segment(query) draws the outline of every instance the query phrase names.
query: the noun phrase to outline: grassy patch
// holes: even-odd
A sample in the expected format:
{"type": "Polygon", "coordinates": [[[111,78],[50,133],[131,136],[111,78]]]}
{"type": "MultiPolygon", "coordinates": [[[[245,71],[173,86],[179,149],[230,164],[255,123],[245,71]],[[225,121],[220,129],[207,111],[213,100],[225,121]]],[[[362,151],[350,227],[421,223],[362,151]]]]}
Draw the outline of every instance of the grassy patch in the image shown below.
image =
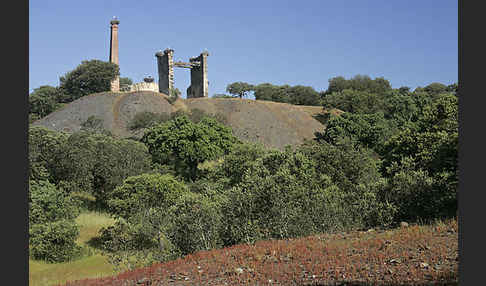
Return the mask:
{"type": "Polygon", "coordinates": [[[67,281],[88,278],[98,278],[114,274],[112,269],[112,265],[108,263],[107,258],[98,253],[89,257],[84,257],[78,260],[62,263],[58,263],[52,264],[40,261],[29,260],[29,285],[32,286],[56,285],[62,283],[66,283],[67,281]]]}
{"type": "Polygon", "coordinates": [[[80,234],[77,241],[80,244],[85,244],[94,237],[98,237],[98,232],[102,227],[106,227],[110,225],[113,225],[115,220],[107,214],[96,212],[86,212],[81,214],[76,218],[76,222],[80,227],[80,234]]]}
{"type": "Polygon", "coordinates": [[[38,261],[29,259],[29,285],[43,285],[55,285],[69,281],[90,278],[98,278],[114,274],[112,265],[108,262],[107,257],[103,256],[98,250],[94,249],[87,244],[91,239],[98,236],[98,232],[101,227],[105,227],[113,224],[115,220],[107,214],[91,211],[80,214],[75,220],[80,227],[80,235],[77,240],[78,244],[90,249],[93,255],[72,261],[61,263],[47,263],[43,261],[38,261]]]}

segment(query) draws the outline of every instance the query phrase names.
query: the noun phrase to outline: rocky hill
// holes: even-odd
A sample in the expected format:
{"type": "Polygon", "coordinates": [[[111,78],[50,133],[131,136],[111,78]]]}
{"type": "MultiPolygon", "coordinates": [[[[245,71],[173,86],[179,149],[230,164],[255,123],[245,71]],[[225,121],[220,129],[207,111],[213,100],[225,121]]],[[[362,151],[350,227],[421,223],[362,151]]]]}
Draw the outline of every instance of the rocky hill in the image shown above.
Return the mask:
{"type": "Polygon", "coordinates": [[[171,105],[166,94],[148,91],[139,91],[127,93],[118,93],[106,92],[89,95],[76,100],[32,124],[43,126],[56,131],[74,132],[79,130],[81,126],[91,115],[102,120],[104,128],[111,131],[113,135],[120,137],[140,136],[140,132],[136,133],[128,129],[128,125],[136,113],[146,111],[158,113],[170,113],[179,110],[190,111],[196,109],[200,109],[208,113],[215,114],[219,113],[225,118],[227,123],[233,130],[234,135],[244,141],[251,142],[260,142],[266,146],[280,149],[289,144],[294,145],[302,143],[306,139],[312,139],[317,131],[321,132],[326,127],[313,117],[322,112],[322,107],[316,106],[301,106],[265,101],[258,101],[246,99],[208,98],[179,99],[171,105]]]}

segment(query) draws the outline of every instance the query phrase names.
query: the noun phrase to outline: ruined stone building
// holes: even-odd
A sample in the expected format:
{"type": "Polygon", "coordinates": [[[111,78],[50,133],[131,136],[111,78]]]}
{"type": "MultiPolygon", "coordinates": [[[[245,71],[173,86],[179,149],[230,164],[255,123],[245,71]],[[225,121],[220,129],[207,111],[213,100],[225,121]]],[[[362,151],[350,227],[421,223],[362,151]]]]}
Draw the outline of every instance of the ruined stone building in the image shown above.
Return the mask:
{"type": "Polygon", "coordinates": [[[174,50],[170,49],[165,49],[167,50],[157,52],[156,54],[159,78],[159,92],[170,95],[170,90],[174,89],[174,67],[189,68],[191,71],[191,84],[187,89],[187,98],[204,97],[208,97],[208,88],[207,65],[207,58],[210,54],[206,51],[202,52],[198,57],[189,58],[189,62],[174,62],[173,59],[174,50]]]}
{"type": "MultiPolygon", "coordinates": [[[[157,59],[158,77],[159,81],[158,84],[149,78],[145,78],[144,82],[136,83],[130,86],[129,91],[144,91],[146,90],[160,92],[170,96],[170,92],[174,87],[174,67],[186,68],[190,69],[191,83],[187,90],[187,98],[208,97],[207,57],[210,55],[207,51],[202,52],[199,56],[190,58],[188,62],[174,62],[173,58],[174,50],[170,49],[157,52],[155,55],[157,59]]],[[[109,62],[119,65],[118,46],[118,26],[120,21],[114,17],[111,21],[110,52],[109,62]]],[[[119,92],[120,88],[119,75],[111,83],[111,92],[119,92]]]]}
{"type": "Polygon", "coordinates": [[[143,82],[137,83],[131,85],[129,90],[130,92],[141,91],[148,91],[159,92],[159,87],[152,77],[146,77],[143,82]]]}

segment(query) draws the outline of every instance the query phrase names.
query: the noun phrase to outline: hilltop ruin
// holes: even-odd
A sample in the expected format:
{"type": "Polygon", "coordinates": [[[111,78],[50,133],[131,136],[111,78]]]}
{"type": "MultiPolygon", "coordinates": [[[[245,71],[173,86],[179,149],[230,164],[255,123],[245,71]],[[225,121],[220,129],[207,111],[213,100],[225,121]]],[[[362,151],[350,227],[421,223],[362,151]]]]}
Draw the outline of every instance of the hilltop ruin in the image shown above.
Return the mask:
{"type": "MultiPolygon", "coordinates": [[[[198,57],[189,58],[189,62],[174,62],[173,58],[174,50],[168,48],[163,51],[159,51],[155,55],[157,59],[158,74],[159,82],[158,83],[144,81],[143,83],[136,83],[130,87],[129,91],[155,91],[158,86],[158,92],[170,95],[174,87],[174,67],[187,68],[191,69],[191,83],[187,90],[187,98],[208,97],[208,85],[209,85],[207,73],[207,58],[210,54],[206,51],[202,52],[198,57]]],[[[118,26],[120,21],[114,17],[110,22],[111,26],[110,43],[110,51],[109,62],[119,65],[118,46],[118,26]]],[[[119,79],[118,75],[111,83],[110,91],[115,92],[120,92],[119,79]]]]}

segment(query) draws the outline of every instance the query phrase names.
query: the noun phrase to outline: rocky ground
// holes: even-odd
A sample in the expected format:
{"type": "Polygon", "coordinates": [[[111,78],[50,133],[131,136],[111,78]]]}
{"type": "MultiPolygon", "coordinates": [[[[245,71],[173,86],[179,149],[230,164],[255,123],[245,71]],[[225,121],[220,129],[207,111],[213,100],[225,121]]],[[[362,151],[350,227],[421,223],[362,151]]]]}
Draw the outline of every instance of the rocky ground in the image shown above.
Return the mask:
{"type": "Polygon", "coordinates": [[[176,260],[126,272],[113,277],[90,279],[67,283],[66,286],[105,285],[384,285],[458,285],[458,229],[456,219],[425,226],[414,225],[408,226],[404,225],[392,230],[374,230],[318,235],[299,239],[260,241],[252,245],[239,245],[222,249],[199,252],[176,260]]]}
{"type": "Polygon", "coordinates": [[[312,139],[315,132],[322,132],[325,127],[314,117],[323,111],[322,107],[316,106],[298,106],[282,103],[244,99],[219,99],[207,98],[179,99],[171,105],[168,101],[166,95],[159,93],[147,91],[140,92],[118,93],[105,92],[86,96],[75,101],[33,123],[33,125],[41,125],[53,130],[71,132],[78,131],[83,123],[91,116],[101,119],[104,127],[114,135],[120,137],[137,137],[142,133],[129,130],[128,125],[137,112],[147,111],[158,113],[169,113],[178,110],[190,111],[196,109],[200,109],[208,113],[222,115],[237,137],[244,141],[251,142],[259,142],[266,146],[282,149],[286,145],[294,145],[302,143],[305,139],[312,139]]]}

